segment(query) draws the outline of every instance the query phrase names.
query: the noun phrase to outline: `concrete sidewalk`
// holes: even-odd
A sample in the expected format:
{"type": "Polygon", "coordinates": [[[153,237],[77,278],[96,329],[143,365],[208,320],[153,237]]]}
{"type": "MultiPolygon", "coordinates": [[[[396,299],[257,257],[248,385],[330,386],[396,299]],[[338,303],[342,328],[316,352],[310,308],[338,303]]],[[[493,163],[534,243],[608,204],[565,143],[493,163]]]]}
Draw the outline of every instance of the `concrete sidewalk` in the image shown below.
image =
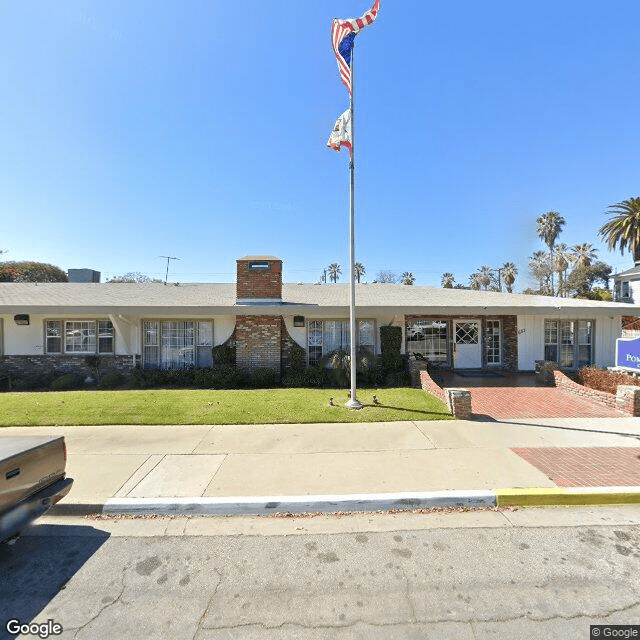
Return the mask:
{"type": "Polygon", "coordinates": [[[2,431],[13,435],[41,433],[65,435],[68,453],[67,474],[75,480],[71,493],[54,508],[57,514],[114,513],[272,513],[276,511],[327,511],[425,507],[439,505],[490,506],[494,504],[579,504],[640,502],[640,418],[520,419],[516,421],[427,421],[349,424],[174,426],[13,427],[2,431]]]}

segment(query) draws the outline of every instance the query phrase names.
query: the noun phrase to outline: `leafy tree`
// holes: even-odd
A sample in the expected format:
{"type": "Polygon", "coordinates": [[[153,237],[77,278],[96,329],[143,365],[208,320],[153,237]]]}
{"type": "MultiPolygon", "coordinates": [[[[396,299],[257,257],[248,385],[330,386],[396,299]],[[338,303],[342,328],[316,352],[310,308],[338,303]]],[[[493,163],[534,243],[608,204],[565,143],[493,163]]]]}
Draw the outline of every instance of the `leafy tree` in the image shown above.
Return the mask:
{"type": "Polygon", "coordinates": [[[342,273],[340,265],[337,263],[331,263],[328,267],[329,278],[332,282],[336,283],[342,273]]]}
{"type": "Polygon", "coordinates": [[[608,213],[613,217],[601,227],[598,233],[607,243],[609,250],[614,250],[619,246],[621,254],[626,250],[632,253],[635,264],[640,262],[640,197],[635,197],[623,201],[615,205],[608,207],[608,213]]]}
{"type": "Polygon", "coordinates": [[[0,263],[0,282],[14,282],[18,275],[18,271],[12,265],[5,263],[0,263]]]}
{"type": "Polygon", "coordinates": [[[399,279],[398,275],[391,271],[387,270],[385,271],[380,271],[376,276],[376,282],[381,283],[398,283],[399,279]]]}
{"type": "Polygon", "coordinates": [[[404,272],[401,277],[401,284],[408,285],[414,285],[415,283],[415,278],[412,273],[408,272],[404,272]]]}
{"type": "MultiPolygon", "coordinates": [[[[537,234],[545,243],[549,249],[549,256],[553,257],[555,242],[559,235],[566,221],[558,212],[550,211],[538,217],[536,221],[537,227],[537,234]]],[[[551,270],[551,294],[554,295],[554,291],[553,270],[551,270]]]]}
{"type": "Polygon", "coordinates": [[[453,288],[455,283],[455,279],[453,274],[449,272],[446,272],[442,274],[441,284],[443,288],[453,288]]]}
{"type": "Polygon", "coordinates": [[[518,270],[516,266],[513,262],[507,262],[503,264],[501,269],[502,279],[505,283],[506,288],[508,293],[513,293],[512,288],[518,273],[518,270]]]}
{"type": "Polygon", "coordinates": [[[613,268],[600,260],[589,266],[575,267],[567,279],[567,289],[575,298],[600,299],[591,297],[596,284],[600,284],[606,289],[608,289],[608,282],[613,268]]]}
{"type": "Polygon", "coordinates": [[[158,279],[153,279],[147,275],[143,274],[139,272],[128,272],[120,276],[116,276],[108,280],[108,282],[113,283],[136,283],[145,284],[153,282],[163,282],[158,279]]]}
{"type": "Polygon", "coordinates": [[[21,261],[19,262],[10,262],[0,263],[0,281],[9,282],[37,282],[41,283],[54,282],[68,282],[68,278],[66,273],[58,267],[47,263],[43,263],[32,261],[21,261]]]}
{"type": "Polygon", "coordinates": [[[363,264],[357,261],[354,265],[354,271],[355,277],[358,283],[360,283],[361,279],[361,278],[366,272],[366,270],[363,264]]]}

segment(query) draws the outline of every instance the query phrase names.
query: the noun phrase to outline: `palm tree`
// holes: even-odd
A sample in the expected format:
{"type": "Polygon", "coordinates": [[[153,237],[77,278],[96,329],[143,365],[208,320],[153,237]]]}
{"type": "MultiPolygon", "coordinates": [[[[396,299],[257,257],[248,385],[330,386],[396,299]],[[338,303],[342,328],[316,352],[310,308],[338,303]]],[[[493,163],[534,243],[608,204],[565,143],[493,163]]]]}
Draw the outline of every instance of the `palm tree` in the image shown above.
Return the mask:
{"type": "MultiPolygon", "coordinates": [[[[537,234],[545,243],[549,249],[549,256],[552,258],[555,242],[566,222],[564,218],[558,212],[550,211],[538,217],[536,221],[537,227],[537,234]]],[[[553,269],[551,272],[551,292],[554,296],[553,269]]]]}
{"type": "Polygon", "coordinates": [[[481,273],[477,272],[470,275],[469,280],[469,285],[472,290],[480,290],[482,286],[481,277],[481,273]]]}
{"type": "Polygon", "coordinates": [[[505,283],[506,288],[508,293],[512,293],[512,288],[519,270],[513,262],[507,262],[503,264],[501,269],[502,277],[505,283]]]}
{"type": "Polygon", "coordinates": [[[535,251],[529,259],[529,268],[532,274],[539,282],[539,291],[549,293],[549,282],[552,271],[549,256],[543,251],[535,251]]]}
{"type": "Polygon", "coordinates": [[[492,273],[492,269],[487,265],[483,265],[478,271],[479,283],[483,286],[484,290],[487,290],[493,279],[492,273]]]}
{"type": "Polygon", "coordinates": [[[554,247],[553,260],[552,262],[553,270],[558,272],[559,283],[557,292],[560,297],[564,297],[565,293],[566,273],[570,263],[575,260],[575,256],[565,243],[560,243],[554,247]]]}
{"type": "Polygon", "coordinates": [[[337,263],[331,263],[328,267],[328,271],[330,280],[336,283],[341,273],[341,266],[337,263]]]}
{"type": "Polygon", "coordinates": [[[354,269],[355,277],[358,283],[360,283],[361,279],[361,277],[365,274],[366,270],[363,264],[357,261],[354,265],[354,269]]]}
{"type": "Polygon", "coordinates": [[[408,285],[414,285],[415,281],[415,278],[412,273],[408,272],[404,272],[401,277],[401,284],[408,285]]]}
{"type": "Polygon", "coordinates": [[[597,259],[598,250],[593,248],[592,243],[584,243],[573,246],[573,254],[576,267],[586,267],[591,265],[593,260],[597,259]]]}
{"type": "Polygon", "coordinates": [[[453,288],[455,281],[454,275],[453,274],[449,272],[445,272],[442,276],[441,284],[443,288],[453,288]]]}
{"type": "Polygon", "coordinates": [[[606,240],[610,251],[619,247],[622,254],[626,248],[633,254],[634,263],[638,264],[640,260],[640,197],[625,200],[615,205],[608,207],[610,213],[613,217],[599,229],[598,234],[606,240]]]}

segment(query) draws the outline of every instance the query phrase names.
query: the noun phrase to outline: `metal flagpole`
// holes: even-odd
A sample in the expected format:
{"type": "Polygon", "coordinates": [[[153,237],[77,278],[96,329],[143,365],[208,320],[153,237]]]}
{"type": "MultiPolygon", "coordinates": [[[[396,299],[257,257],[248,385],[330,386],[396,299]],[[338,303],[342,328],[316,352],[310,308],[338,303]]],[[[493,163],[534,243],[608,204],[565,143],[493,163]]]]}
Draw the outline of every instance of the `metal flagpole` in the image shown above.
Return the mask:
{"type": "Polygon", "coordinates": [[[350,366],[351,388],[350,398],[346,406],[353,409],[361,409],[362,405],[356,398],[356,361],[357,341],[355,299],[355,165],[354,161],[355,155],[354,97],[354,62],[355,40],[351,51],[350,78],[351,82],[350,105],[351,132],[350,177],[350,366]]]}

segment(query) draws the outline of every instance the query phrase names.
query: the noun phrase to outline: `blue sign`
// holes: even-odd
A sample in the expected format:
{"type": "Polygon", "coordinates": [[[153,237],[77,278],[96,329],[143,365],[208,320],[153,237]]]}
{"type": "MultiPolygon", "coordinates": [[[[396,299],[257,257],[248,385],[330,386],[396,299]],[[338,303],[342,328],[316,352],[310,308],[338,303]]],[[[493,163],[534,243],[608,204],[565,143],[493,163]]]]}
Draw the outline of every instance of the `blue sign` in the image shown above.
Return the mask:
{"type": "Polygon", "coordinates": [[[620,338],[616,340],[616,366],[633,369],[640,369],[640,338],[620,338]]]}

